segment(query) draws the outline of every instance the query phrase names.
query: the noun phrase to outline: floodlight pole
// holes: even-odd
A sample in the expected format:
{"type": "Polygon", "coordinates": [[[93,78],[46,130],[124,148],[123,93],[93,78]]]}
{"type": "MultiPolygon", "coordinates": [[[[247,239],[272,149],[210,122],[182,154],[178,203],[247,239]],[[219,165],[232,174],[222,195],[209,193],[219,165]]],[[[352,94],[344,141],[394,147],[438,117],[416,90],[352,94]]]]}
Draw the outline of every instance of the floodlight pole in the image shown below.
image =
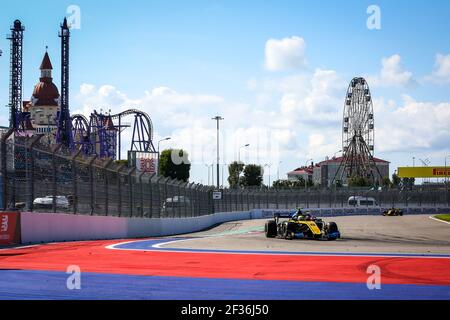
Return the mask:
{"type": "Polygon", "coordinates": [[[218,190],[220,187],[220,163],[219,144],[219,124],[221,120],[223,120],[225,119],[220,116],[215,116],[217,117],[212,118],[212,120],[216,120],[217,124],[217,165],[216,163],[217,169],[216,168],[217,173],[217,186],[218,190]]]}

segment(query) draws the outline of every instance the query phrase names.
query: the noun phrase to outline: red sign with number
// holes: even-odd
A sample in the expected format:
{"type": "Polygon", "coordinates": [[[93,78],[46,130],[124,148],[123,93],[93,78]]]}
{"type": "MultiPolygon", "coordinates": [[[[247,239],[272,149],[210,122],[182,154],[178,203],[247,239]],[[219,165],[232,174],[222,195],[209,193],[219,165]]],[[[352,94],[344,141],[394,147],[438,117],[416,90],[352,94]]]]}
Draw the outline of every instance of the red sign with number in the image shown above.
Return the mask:
{"type": "Polygon", "coordinates": [[[9,245],[20,244],[20,213],[16,212],[0,212],[0,245],[9,245]]]}

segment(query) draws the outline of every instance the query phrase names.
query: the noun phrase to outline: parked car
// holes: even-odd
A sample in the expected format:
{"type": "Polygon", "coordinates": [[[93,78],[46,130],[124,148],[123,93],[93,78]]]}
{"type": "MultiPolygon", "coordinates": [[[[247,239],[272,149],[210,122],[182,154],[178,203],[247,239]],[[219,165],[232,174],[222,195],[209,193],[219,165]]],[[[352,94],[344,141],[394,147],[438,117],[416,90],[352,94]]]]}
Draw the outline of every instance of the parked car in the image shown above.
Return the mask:
{"type": "MultiPolygon", "coordinates": [[[[33,206],[36,208],[52,208],[53,206],[53,196],[45,196],[47,197],[37,198],[33,201],[33,206]]],[[[56,196],[56,207],[62,209],[69,209],[70,205],[68,198],[65,196],[56,196]]]]}
{"type": "Polygon", "coordinates": [[[372,197],[356,196],[350,196],[348,200],[348,204],[349,206],[358,207],[373,207],[378,206],[378,205],[377,201],[373,198],[372,197]]]}
{"type": "Polygon", "coordinates": [[[175,196],[171,198],[167,198],[162,205],[161,210],[161,216],[174,216],[181,212],[186,208],[190,208],[192,204],[191,200],[188,197],[184,196],[175,196]]]}

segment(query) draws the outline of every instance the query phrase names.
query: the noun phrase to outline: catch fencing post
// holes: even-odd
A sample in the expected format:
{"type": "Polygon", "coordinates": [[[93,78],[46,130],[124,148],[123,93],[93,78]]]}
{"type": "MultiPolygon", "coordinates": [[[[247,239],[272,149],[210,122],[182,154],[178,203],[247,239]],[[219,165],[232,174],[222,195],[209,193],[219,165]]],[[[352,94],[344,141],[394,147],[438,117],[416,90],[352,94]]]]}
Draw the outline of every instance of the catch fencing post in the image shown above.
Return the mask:
{"type": "Polygon", "coordinates": [[[161,216],[162,206],[161,187],[161,180],[164,178],[161,176],[156,180],[155,185],[157,186],[158,194],[158,200],[157,198],[158,204],[158,218],[162,217],[161,216]]]}
{"type": "Polygon", "coordinates": [[[180,184],[180,188],[183,184],[184,204],[184,215],[185,219],[187,217],[188,203],[187,201],[189,200],[190,203],[190,199],[188,199],[187,195],[187,191],[188,183],[182,181],[180,184]]]}
{"type": "Polygon", "coordinates": [[[190,208],[190,217],[193,217],[195,213],[195,202],[194,195],[195,193],[193,188],[195,185],[195,183],[193,182],[189,184],[188,183],[189,193],[189,198],[191,199],[190,208]]]}
{"type": "Polygon", "coordinates": [[[31,142],[27,147],[26,167],[26,169],[29,173],[29,182],[28,180],[29,188],[29,194],[27,204],[26,206],[28,211],[32,212],[34,208],[33,209],[34,193],[34,158],[33,149],[34,147],[39,141],[42,137],[42,135],[39,135],[33,140],[31,142]],[[30,165],[31,167],[29,171],[28,169],[28,155],[30,155],[30,165]]]}
{"type": "Polygon", "coordinates": [[[57,209],[56,199],[57,189],[57,174],[56,161],[55,156],[56,158],[56,152],[60,149],[62,145],[60,144],[53,149],[52,154],[52,172],[53,170],[52,185],[53,188],[52,193],[52,198],[53,196],[52,202],[53,212],[56,213],[57,209]]]}
{"type": "MultiPolygon", "coordinates": [[[[173,182],[176,186],[178,197],[179,203],[181,199],[181,185],[182,181],[179,181],[175,179],[174,178],[173,182]]],[[[181,204],[180,202],[177,206],[178,217],[181,218],[182,216],[182,211],[181,204]]],[[[185,199],[182,200],[185,201],[185,199]]]]}
{"type": "Polygon", "coordinates": [[[306,207],[309,208],[309,194],[307,190],[304,191],[306,195],[306,207]]]}
{"type": "Polygon", "coordinates": [[[81,154],[82,150],[79,150],[74,156],[71,160],[72,162],[72,175],[73,179],[72,183],[73,191],[73,213],[77,215],[78,203],[78,194],[77,189],[78,191],[77,170],[77,164],[76,160],[79,155],[81,154]]]}
{"type": "Polygon", "coordinates": [[[152,180],[156,175],[156,173],[153,173],[149,178],[148,182],[149,192],[149,218],[153,217],[153,191],[152,180]]]}
{"type": "Polygon", "coordinates": [[[132,176],[135,172],[136,171],[136,167],[133,167],[128,173],[127,175],[129,184],[129,194],[130,212],[130,217],[133,217],[133,189],[132,176]]]}
{"type": "Polygon", "coordinates": [[[195,189],[195,193],[196,205],[195,215],[196,217],[200,215],[200,213],[201,207],[200,209],[201,204],[200,201],[201,201],[200,197],[200,193],[199,188],[200,188],[200,184],[196,184],[195,189]]]}
{"type": "Polygon", "coordinates": [[[94,215],[95,208],[94,201],[94,183],[93,164],[94,162],[98,156],[96,155],[94,155],[88,164],[89,170],[90,188],[90,208],[91,210],[90,215],[94,215]]]}
{"type": "Polygon", "coordinates": [[[104,212],[105,210],[105,216],[108,216],[109,210],[109,197],[108,178],[108,171],[107,173],[108,168],[111,164],[113,161],[113,159],[109,159],[103,167],[104,177],[104,185],[105,191],[104,189],[105,197],[105,201],[104,205],[105,207],[104,212]]]}
{"type": "MultiPolygon", "coordinates": [[[[9,179],[7,171],[7,144],[6,140],[14,133],[14,129],[10,129],[2,136],[1,141],[1,155],[2,157],[1,162],[2,166],[1,171],[3,179],[2,184],[3,182],[3,201],[2,208],[5,212],[8,207],[8,179],[9,179]]],[[[14,208],[15,206],[15,198],[14,200],[14,208]]]]}
{"type": "Polygon", "coordinates": [[[276,194],[275,192],[276,198],[275,196],[276,205],[276,209],[279,209],[279,190],[277,189],[275,190],[276,194]]]}
{"type": "Polygon", "coordinates": [[[142,178],[145,173],[146,172],[143,172],[139,175],[138,180],[139,178],[140,192],[141,197],[140,198],[141,216],[143,219],[144,215],[144,190],[143,185],[142,178]]]}
{"type": "Polygon", "coordinates": [[[118,188],[118,197],[119,195],[118,201],[118,205],[119,217],[123,216],[122,215],[122,197],[121,188],[122,184],[121,177],[121,171],[126,164],[122,164],[116,169],[118,188]]]}

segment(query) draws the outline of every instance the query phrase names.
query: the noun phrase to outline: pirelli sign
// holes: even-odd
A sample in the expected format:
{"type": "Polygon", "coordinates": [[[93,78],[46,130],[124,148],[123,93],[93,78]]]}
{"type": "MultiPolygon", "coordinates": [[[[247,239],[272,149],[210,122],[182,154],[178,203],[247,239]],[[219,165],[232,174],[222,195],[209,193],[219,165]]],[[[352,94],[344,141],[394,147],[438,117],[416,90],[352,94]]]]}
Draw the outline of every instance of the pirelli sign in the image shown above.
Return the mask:
{"type": "Polygon", "coordinates": [[[398,176],[401,178],[441,178],[450,177],[450,167],[398,167],[398,176]]]}

